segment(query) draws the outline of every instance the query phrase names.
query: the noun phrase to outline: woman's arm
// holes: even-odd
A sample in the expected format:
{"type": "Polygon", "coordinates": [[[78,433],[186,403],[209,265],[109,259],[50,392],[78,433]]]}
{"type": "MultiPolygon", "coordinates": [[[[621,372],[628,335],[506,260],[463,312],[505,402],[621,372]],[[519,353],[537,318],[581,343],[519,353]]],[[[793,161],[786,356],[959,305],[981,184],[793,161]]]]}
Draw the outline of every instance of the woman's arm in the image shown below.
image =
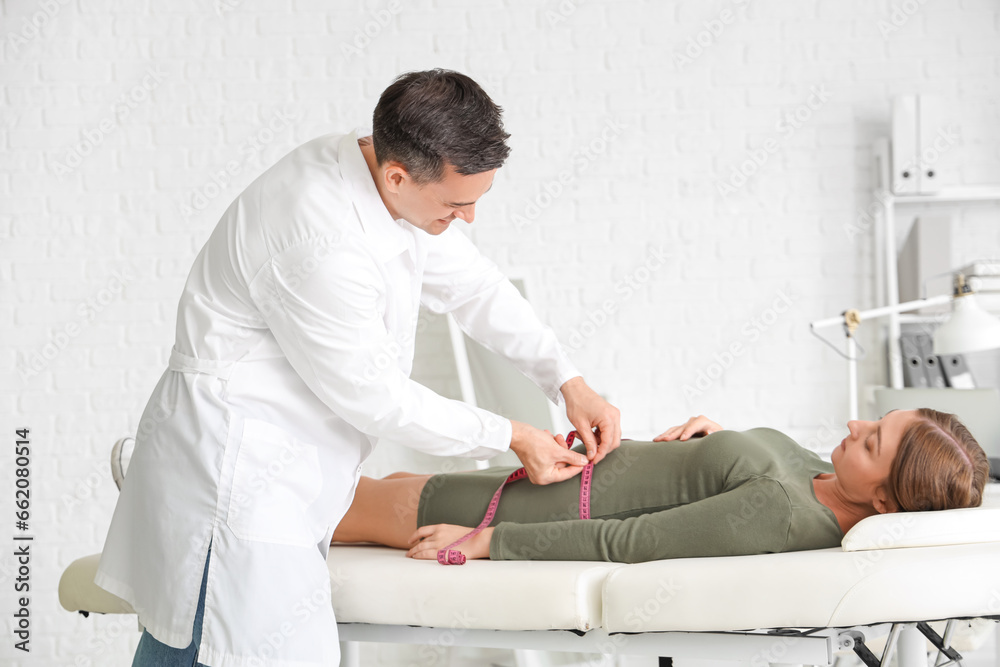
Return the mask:
{"type": "Polygon", "coordinates": [[[779,552],[785,549],[791,517],[791,505],[780,483],[768,478],[758,477],[722,494],[666,510],[623,519],[572,520],[531,524],[502,522],[495,527],[489,544],[489,558],[497,560],[589,560],[633,563],[672,558],[738,555],[779,552]]]}

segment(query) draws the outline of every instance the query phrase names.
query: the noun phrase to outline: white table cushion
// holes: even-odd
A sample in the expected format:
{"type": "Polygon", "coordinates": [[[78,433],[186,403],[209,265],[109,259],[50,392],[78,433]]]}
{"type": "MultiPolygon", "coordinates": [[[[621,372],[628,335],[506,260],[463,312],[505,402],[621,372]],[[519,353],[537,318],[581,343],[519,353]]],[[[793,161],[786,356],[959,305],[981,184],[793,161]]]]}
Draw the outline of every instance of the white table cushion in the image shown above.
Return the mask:
{"type": "Polygon", "coordinates": [[[601,589],[608,572],[628,566],[617,563],[577,561],[510,561],[470,560],[461,566],[443,566],[435,561],[406,558],[405,551],[383,547],[339,544],[331,547],[328,562],[331,573],[335,614],[339,622],[352,622],[507,630],[573,629],[585,631],[599,626],[601,615],[601,589]]]}
{"type": "Polygon", "coordinates": [[[605,581],[603,599],[603,626],[607,632],[686,631],[729,631],[776,627],[838,627],[894,621],[913,621],[1000,614],[1000,542],[978,544],[848,552],[838,548],[751,556],[665,560],[631,565],[611,571],[605,581]]]}
{"type": "MultiPolygon", "coordinates": [[[[601,617],[601,588],[607,572],[625,565],[605,562],[542,562],[471,560],[461,566],[443,566],[435,561],[406,558],[405,551],[385,547],[347,544],[331,546],[328,562],[335,615],[339,622],[350,622],[507,630],[571,629],[583,631],[598,627],[601,617]]],[[[102,613],[135,613],[128,603],[96,586],[93,581],[101,555],[96,554],[75,560],[62,575],[59,587],[60,604],[69,611],[83,610],[102,613]]]]}
{"type": "MultiPolygon", "coordinates": [[[[502,561],[472,560],[462,566],[441,566],[435,561],[407,559],[404,551],[375,546],[341,545],[331,547],[329,559],[335,615],[340,622],[506,630],[574,629],[584,631],[600,626],[609,632],[686,631],[728,631],[775,627],[839,627],[886,622],[1000,615],[1000,542],[977,544],[847,552],[833,549],[753,556],[664,560],[630,565],[579,561],[502,561]]],[[[65,571],[58,587],[63,608],[106,613],[133,613],[128,604],[93,584],[99,553],[76,560],[65,571]]]]}

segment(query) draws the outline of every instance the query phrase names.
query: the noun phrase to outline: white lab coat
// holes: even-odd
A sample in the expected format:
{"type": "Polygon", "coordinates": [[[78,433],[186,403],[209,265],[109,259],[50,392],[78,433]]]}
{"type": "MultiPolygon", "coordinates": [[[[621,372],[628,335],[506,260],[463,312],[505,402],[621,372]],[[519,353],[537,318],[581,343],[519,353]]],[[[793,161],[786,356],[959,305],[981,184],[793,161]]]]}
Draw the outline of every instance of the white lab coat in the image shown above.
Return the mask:
{"type": "Polygon", "coordinates": [[[438,313],[451,312],[468,335],[509,358],[558,405],[562,383],[579,374],[554,336],[500,271],[454,225],[436,237],[391,216],[381,202],[357,142],[362,130],[346,135],[324,135],[296,148],[259,177],[230,205],[196,259],[179,302],[175,342],[167,370],[157,384],[140,421],[134,453],[109,530],[95,583],[131,603],[149,633],[174,648],[189,646],[206,552],[211,551],[199,662],[215,667],[338,665],[339,651],[326,558],[333,531],[350,506],[363,463],[380,440],[393,441],[434,455],[488,458],[508,449],[512,426],[507,419],[437,394],[409,379],[420,303],[438,313]]]}

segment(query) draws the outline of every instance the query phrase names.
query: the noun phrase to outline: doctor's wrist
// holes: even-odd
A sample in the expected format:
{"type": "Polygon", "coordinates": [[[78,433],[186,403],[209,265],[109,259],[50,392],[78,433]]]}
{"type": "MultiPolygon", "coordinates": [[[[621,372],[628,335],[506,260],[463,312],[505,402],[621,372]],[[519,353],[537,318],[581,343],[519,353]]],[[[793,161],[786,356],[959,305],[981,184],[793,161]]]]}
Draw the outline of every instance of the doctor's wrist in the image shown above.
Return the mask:
{"type": "Polygon", "coordinates": [[[563,397],[568,400],[571,395],[581,390],[588,388],[582,376],[576,376],[563,383],[559,390],[563,397]]]}
{"type": "Polygon", "coordinates": [[[538,444],[536,440],[539,430],[527,423],[510,420],[512,430],[511,443],[509,449],[515,453],[521,464],[530,468],[532,462],[537,456],[537,451],[538,444]]]}
{"type": "Polygon", "coordinates": [[[513,420],[509,420],[511,424],[511,434],[510,449],[517,453],[524,441],[527,428],[527,424],[513,420]]]}

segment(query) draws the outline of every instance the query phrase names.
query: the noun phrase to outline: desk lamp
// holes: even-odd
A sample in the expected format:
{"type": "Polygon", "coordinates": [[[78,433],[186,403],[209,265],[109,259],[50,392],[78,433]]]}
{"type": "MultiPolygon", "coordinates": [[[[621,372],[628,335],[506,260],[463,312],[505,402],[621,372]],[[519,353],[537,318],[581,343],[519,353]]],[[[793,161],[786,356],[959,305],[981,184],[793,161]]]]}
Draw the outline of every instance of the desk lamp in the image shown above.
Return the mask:
{"type": "Polygon", "coordinates": [[[847,348],[850,419],[858,419],[857,358],[857,345],[854,335],[861,322],[880,318],[888,315],[951,302],[952,312],[948,320],[938,327],[934,335],[933,348],[934,355],[949,355],[971,353],[1000,347],[1000,320],[987,312],[975,301],[973,291],[967,283],[963,274],[956,274],[953,294],[920,299],[895,305],[861,311],[855,309],[847,310],[839,316],[815,321],[810,324],[811,331],[818,336],[817,330],[842,323],[847,339],[847,348]]]}

